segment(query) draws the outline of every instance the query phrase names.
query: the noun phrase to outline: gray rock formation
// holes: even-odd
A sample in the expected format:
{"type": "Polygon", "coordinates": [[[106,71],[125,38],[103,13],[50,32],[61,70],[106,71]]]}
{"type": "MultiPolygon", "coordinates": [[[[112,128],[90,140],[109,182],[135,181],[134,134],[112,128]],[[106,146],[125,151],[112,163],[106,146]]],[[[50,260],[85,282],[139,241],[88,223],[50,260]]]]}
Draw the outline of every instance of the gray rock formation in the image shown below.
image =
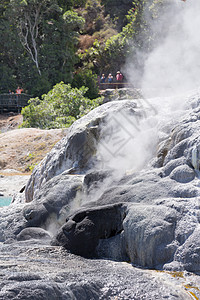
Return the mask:
{"type": "Polygon", "coordinates": [[[54,177],[44,184],[39,191],[37,197],[30,203],[26,205],[23,210],[23,216],[27,221],[26,226],[38,226],[42,227],[51,231],[58,229],[65,221],[66,217],[69,213],[70,209],[74,206],[79,206],[79,195],[83,188],[82,186],[83,176],[79,175],[70,175],[63,173],[54,177]]]}
{"type": "Polygon", "coordinates": [[[66,137],[61,140],[34,171],[26,187],[26,201],[28,202],[32,201],[37,194],[42,185],[50,179],[64,172],[79,174],[84,173],[93,166],[95,159],[94,155],[96,152],[100,134],[101,128],[106,121],[110,113],[115,114],[123,110],[126,114],[132,115],[141,113],[134,101],[128,101],[107,103],[95,109],[82,118],[76,121],[71,127],[66,137]]]}
{"type": "Polygon", "coordinates": [[[61,229],[57,235],[55,241],[52,242],[53,245],[59,244],[58,245],[62,244],[65,248],[76,254],[81,255],[85,257],[94,257],[96,248],[98,244],[100,239],[109,239],[109,238],[120,234],[123,229],[123,221],[125,217],[125,207],[119,203],[114,205],[109,205],[93,209],[84,210],[80,211],[74,215],[67,219],[67,223],[63,225],[61,229]]]}
{"type": "Polygon", "coordinates": [[[33,239],[40,240],[47,240],[51,239],[51,237],[48,232],[41,228],[37,227],[29,227],[31,228],[26,228],[21,231],[17,236],[17,240],[20,241],[33,239]]]}
{"type": "MultiPolygon", "coordinates": [[[[133,139],[131,146],[140,149],[152,149],[153,141],[143,147],[139,147],[139,137],[144,138],[142,130],[148,131],[147,124],[159,124],[152,121],[152,116],[148,117],[139,102],[128,100],[106,103],[73,124],[66,138],[62,139],[34,171],[26,187],[26,204],[13,203],[8,210],[2,209],[0,234],[3,244],[1,251],[16,246],[16,253],[26,252],[27,242],[33,247],[39,247],[39,257],[43,256],[41,248],[51,258],[51,250],[56,255],[62,250],[61,258],[65,274],[61,274],[56,270],[49,283],[42,284],[40,280],[43,276],[42,272],[37,273],[39,277],[21,280],[21,275],[17,273],[15,281],[18,289],[29,295],[24,283],[29,280],[30,298],[35,299],[31,293],[37,287],[43,298],[52,293],[52,299],[109,299],[115,296],[121,299],[190,299],[186,290],[171,289],[168,279],[160,281],[160,276],[164,279],[167,274],[179,274],[184,283],[187,272],[199,273],[200,267],[199,234],[200,206],[199,199],[200,143],[199,134],[200,122],[199,113],[200,97],[198,93],[188,99],[186,108],[179,115],[179,119],[170,123],[173,127],[160,123],[157,149],[144,161],[141,169],[132,170],[132,166],[127,170],[118,172],[122,165],[120,161],[126,156],[126,151],[118,152],[118,144],[115,153],[106,147],[112,137],[109,131],[109,139],[104,140],[104,147],[114,158],[112,165],[101,162],[98,153],[107,132],[107,123],[115,116],[126,116],[128,121],[133,117],[135,122],[129,122],[133,127],[125,128],[118,118],[117,129],[123,128],[124,134],[133,139]],[[74,265],[82,264],[84,270],[77,276],[76,270],[69,271],[70,259],[74,265]],[[163,270],[156,276],[136,267],[163,270]],[[126,274],[125,279],[120,279],[118,286],[116,282],[118,274],[126,274]],[[106,274],[115,274],[112,282],[104,278],[106,274]],[[97,260],[84,259],[78,256],[93,257],[97,260]],[[51,246],[47,246],[51,236],[51,246]],[[119,261],[116,264],[108,260],[119,261]],[[144,115],[147,122],[142,122],[144,115]],[[114,269],[108,271],[109,266],[114,269]],[[43,241],[42,236],[47,237],[43,241]],[[141,280],[137,280],[141,274],[141,280]],[[83,275],[83,281],[79,278],[83,275]],[[147,281],[154,278],[152,282],[147,281]],[[126,262],[131,262],[131,266],[126,262]]],[[[3,289],[2,299],[8,299],[15,294],[9,286],[9,276],[3,289]]],[[[199,285],[199,277],[191,275],[193,279],[189,286],[199,285]]],[[[199,287],[188,291],[199,297],[199,287]]],[[[137,153],[132,148],[133,160],[137,163],[137,153]]]]}

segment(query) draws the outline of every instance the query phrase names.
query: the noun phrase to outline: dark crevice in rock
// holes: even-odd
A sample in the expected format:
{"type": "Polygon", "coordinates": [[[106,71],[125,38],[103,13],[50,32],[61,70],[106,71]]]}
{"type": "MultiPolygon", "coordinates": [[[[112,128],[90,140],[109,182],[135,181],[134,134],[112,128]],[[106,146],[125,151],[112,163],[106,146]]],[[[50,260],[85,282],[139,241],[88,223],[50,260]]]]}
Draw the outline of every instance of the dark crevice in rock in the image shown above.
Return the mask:
{"type": "Polygon", "coordinates": [[[52,243],[54,245],[61,245],[71,252],[75,254],[80,255],[84,257],[94,257],[96,252],[96,248],[98,244],[100,239],[108,239],[120,234],[123,230],[123,221],[126,215],[126,204],[118,203],[113,205],[107,205],[95,208],[83,210],[68,218],[66,224],[62,226],[57,235],[53,238],[52,243]]]}

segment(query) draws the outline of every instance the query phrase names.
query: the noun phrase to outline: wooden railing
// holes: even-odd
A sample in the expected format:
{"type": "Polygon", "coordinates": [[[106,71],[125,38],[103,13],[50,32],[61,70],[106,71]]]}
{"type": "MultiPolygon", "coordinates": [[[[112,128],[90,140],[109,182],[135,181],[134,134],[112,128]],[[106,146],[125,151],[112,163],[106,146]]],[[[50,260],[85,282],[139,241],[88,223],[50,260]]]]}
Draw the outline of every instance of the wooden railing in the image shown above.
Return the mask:
{"type": "Polygon", "coordinates": [[[125,82],[114,82],[110,83],[107,82],[103,83],[99,83],[99,88],[100,90],[111,89],[126,88],[133,88],[133,85],[129,83],[125,82]]]}
{"type": "Polygon", "coordinates": [[[23,106],[24,107],[28,105],[28,101],[31,97],[30,95],[26,94],[22,93],[24,94],[0,94],[0,112],[2,113],[5,111],[12,111],[16,112],[17,110],[18,114],[21,110],[23,106]]]}

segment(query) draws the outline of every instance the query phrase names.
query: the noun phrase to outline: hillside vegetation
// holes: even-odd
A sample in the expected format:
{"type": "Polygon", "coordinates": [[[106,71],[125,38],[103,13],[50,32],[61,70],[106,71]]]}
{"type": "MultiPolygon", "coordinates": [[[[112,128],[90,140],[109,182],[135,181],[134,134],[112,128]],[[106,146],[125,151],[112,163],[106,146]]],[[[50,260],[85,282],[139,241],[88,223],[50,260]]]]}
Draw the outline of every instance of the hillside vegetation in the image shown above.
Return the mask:
{"type": "Polygon", "coordinates": [[[69,101],[76,102],[76,112],[71,113],[70,109],[65,107],[65,113],[60,113],[63,107],[58,108],[58,102],[53,104],[54,100],[51,94],[51,109],[48,103],[45,115],[51,114],[51,125],[41,124],[43,122],[36,122],[32,125],[44,128],[63,127],[64,122],[68,127],[74,120],[87,112],[101,102],[100,100],[93,100],[93,105],[90,100],[100,97],[97,83],[97,79],[103,72],[107,75],[110,71],[114,76],[119,69],[123,69],[124,65],[129,58],[142,70],[142,62],[138,62],[136,56],[137,50],[146,52],[150,51],[154,45],[155,39],[151,29],[152,23],[157,20],[163,5],[163,0],[134,0],[52,0],[2,0],[0,6],[0,26],[1,32],[0,49],[0,93],[6,93],[10,90],[15,91],[17,86],[21,86],[25,92],[35,97],[30,102],[30,107],[23,112],[26,122],[25,126],[30,126],[30,113],[33,120],[37,112],[42,116],[44,112],[44,104],[49,96],[48,91],[54,91],[53,87],[60,83],[68,86],[68,93],[71,88],[73,94],[76,88],[76,96],[69,101]],[[81,94],[81,101],[76,99],[81,94]],[[54,109],[54,116],[49,112],[54,109]],[[79,103],[77,108],[77,100],[79,103]]]}

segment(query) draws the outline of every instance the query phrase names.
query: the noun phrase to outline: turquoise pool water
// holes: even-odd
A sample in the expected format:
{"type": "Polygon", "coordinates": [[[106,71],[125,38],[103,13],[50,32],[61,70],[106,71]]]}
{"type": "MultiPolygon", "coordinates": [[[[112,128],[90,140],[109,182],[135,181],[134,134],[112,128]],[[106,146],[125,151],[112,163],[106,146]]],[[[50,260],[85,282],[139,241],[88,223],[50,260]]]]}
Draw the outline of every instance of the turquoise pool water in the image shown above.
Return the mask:
{"type": "Polygon", "coordinates": [[[12,198],[13,197],[4,197],[0,196],[0,207],[9,206],[11,202],[12,198]]]}

